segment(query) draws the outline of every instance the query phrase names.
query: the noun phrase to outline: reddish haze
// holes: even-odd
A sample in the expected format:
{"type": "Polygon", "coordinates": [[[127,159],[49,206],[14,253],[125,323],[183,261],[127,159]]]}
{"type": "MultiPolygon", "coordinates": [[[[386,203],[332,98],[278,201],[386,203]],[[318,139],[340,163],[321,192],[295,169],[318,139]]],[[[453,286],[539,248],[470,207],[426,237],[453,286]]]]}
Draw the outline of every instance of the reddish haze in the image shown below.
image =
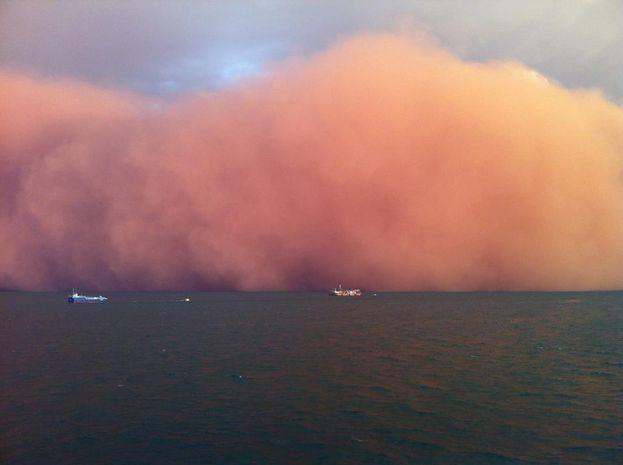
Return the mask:
{"type": "Polygon", "coordinates": [[[269,76],[225,91],[193,96],[170,105],[70,81],[46,82],[0,72],[0,287],[27,289],[97,288],[116,289],[280,289],[325,288],[339,281],[347,285],[377,289],[564,289],[623,287],[623,109],[605,100],[598,92],[568,91],[516,63],[468,64],[433,46],[402,36],[357,37],[310,59],[289,62],[274,69],[269,76]]]}

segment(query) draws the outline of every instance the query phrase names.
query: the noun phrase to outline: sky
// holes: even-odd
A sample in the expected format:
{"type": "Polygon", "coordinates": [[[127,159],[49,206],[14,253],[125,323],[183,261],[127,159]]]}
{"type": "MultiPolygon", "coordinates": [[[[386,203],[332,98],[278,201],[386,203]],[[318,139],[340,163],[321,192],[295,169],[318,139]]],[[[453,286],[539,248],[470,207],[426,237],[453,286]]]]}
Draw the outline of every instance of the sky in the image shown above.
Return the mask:
{"type": "Polygon", "coordinates": [[[105,86],[122,87],[139,92],[166,95],[207,88],[219,88],[259,73],[271,64],[295,55],[306,55],[326,48],[338,40],[358,32],[389,31],[410,27],[429,34],[460,57],[476,61],[517,60],[570,87],[596,87],[616,102],[623,99],[623,14],[623,2],[616,0],[426,0],[311,1],[257,0],[208,1],[132,0],[121,2],[98,0],[10,0],[0,3],[0,66],[35,73],[41,76],[68,76],[105,86]]]}
{"type": "Polygon", "coordinates": [[[623,2],[611,0],[523,1],[246,2],[58,1],[0,2],[0,289],[53,290],[77,288],[99,290],[327,289],[337,284],[379,290],[570,290],[623,288],[623,130],[622,47],[623,2]]]}

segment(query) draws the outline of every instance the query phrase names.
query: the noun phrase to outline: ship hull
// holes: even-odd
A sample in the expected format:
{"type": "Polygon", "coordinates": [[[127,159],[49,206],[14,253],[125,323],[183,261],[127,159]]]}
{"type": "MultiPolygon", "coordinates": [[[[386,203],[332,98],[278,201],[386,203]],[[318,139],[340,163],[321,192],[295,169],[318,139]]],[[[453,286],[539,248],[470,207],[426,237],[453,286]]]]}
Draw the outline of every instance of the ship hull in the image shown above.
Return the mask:
{"type": "Polygon", "coordinates": [[[363,295],[362,294],[361,290],[357,289],[342,289],[341,286],[340,287],[329,291],[329,295],[337,297],[360,297],[363,295]]]}
{"type": "Polygon", "coordinates": [[[72,296],[68,297],[68,302],[71,303],[81,303],[92,304],[105,303],[107,300],[107,298],[91,297],[70,297],[72,296]]]}

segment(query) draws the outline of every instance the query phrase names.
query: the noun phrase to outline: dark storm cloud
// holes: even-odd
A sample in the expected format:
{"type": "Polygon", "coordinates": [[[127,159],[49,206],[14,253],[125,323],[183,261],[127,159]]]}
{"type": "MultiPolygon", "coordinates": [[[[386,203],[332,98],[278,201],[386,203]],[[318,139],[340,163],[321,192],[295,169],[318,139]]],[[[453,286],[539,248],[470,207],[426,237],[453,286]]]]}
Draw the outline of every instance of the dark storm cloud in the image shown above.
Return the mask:
{"type": "Polygon", "coordinates": [[[474,60],[518,60],[572,87],[598,87],[615,100],[623,99],[623,53],[623,3],[619,0],[430,0],[415,1],[393,0],[359,2],[345,1],[231,1],[225,2],[137,0],[122,2],[88,0],[55,2],[45,0],[5,1],[0,7],[0,67],[29,71],[41,75],[66,75],[109,86],[119,86],[150,93],[165,94],[206,87],[217,88],[260,71],[264,65],[294,54],[306,54],[326,47],[337,39],[359,31],[394,30],[406,24],[426,31],[463,58],[474,60]]]}

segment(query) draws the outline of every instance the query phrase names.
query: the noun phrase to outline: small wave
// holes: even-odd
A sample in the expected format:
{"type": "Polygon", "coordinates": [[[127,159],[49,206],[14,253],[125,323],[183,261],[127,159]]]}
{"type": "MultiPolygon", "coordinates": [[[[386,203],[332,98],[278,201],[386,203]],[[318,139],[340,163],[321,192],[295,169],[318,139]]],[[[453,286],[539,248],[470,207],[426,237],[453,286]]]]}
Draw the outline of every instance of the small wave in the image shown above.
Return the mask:
{"type": "Polygon", "coordinates": [[[604,370],[596,370],[589,373],[593,376],[601,376],[608,377],[612,376],[612,373],[609,372],[604,370]]]}

